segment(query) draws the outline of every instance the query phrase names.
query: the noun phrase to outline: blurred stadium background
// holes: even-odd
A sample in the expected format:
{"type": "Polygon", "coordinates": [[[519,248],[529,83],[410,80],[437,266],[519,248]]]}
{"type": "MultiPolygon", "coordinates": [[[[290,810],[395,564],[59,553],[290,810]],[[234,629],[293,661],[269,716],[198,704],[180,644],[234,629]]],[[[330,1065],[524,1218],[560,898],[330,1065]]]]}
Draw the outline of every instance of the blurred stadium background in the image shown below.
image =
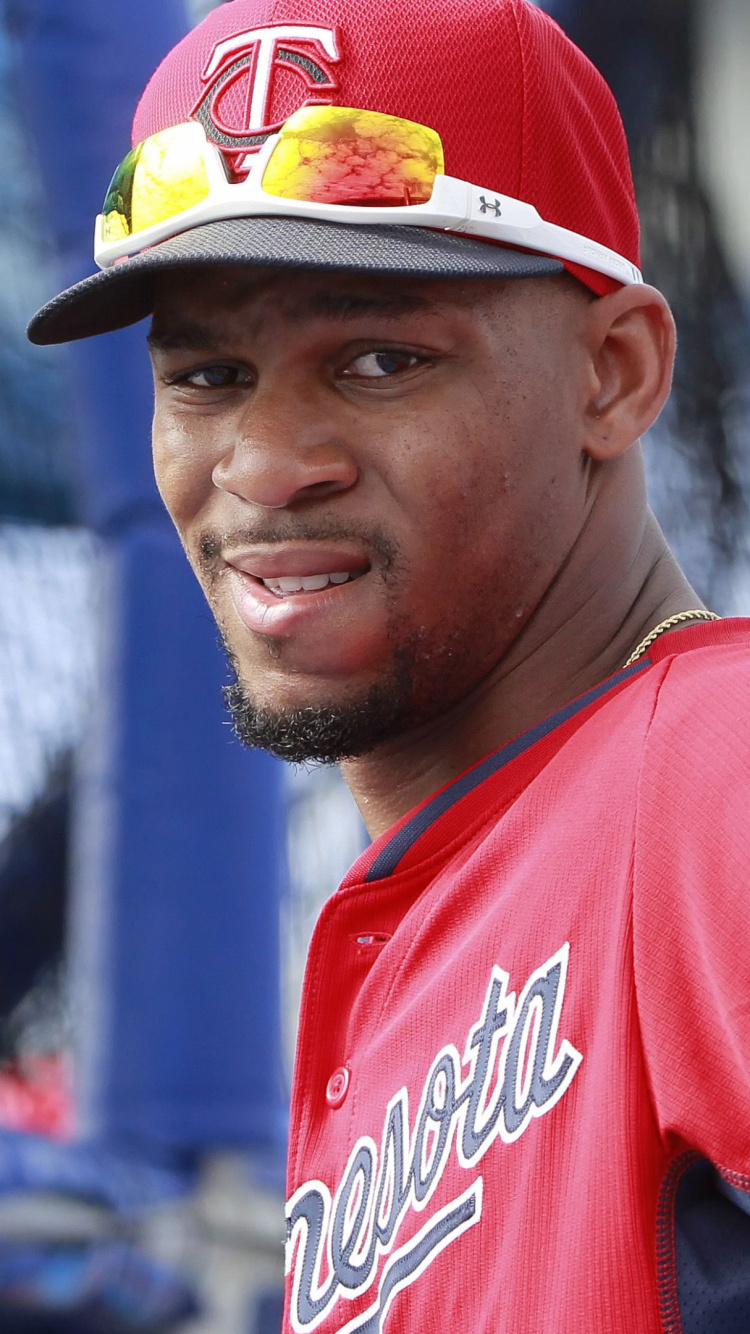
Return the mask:
{"type": "MultiPolygon", "coordinates": [[[[363,828],[335,770],[293,771],[241,751],[223,724],[219,695],[223,669],[210,622],[161,511],[148,472],[148,386],[141,332],[104,339],[99,348],[42,351],[26,345],[23,328],[32,311],[62,284],[89,271],[90,224],[114,164],[122,155],[135,99],[150,70],[179,35],[213,8],[212,0],[161,0],[158,9],[126,0],[0,0],[0,1332],[27,1329],[18,1312],[33,1311],[37,1331],[190,1329],[203,1334],[268,1334],[279,1329],[285,1111],[305,950],[318,909],[363,845],[363,828]]],[[[675,394],[646,448],[655,509],[691,578],[711,606],[725,614],[750,614],[748,485],[750,470],[750,6],[743,0],[551,0],[545,5],[599,66],[616,92],[630,137],[644,229],[644,270],[674,304],[681,336],[675,394]]]]}

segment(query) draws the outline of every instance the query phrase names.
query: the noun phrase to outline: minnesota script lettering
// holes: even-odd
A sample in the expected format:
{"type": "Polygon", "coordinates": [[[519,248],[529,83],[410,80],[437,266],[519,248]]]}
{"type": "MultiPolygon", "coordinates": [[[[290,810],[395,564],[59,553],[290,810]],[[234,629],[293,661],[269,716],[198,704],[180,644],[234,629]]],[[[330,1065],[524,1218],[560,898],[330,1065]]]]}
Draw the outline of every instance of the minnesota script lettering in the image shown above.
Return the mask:
{"type": "Polygon", "coordinates": [[[448,1205],[430,1215],[423,1227],[399,1247],[398,1236],[407,1214],[424,1212],[441,1179],[452,1148],[462,1169],[471,1170],[497,1139],[510,1145],[524,1133],[532,1119],[548,1113],[569,1088],[583,1056],[565,1039],[556,1050],[570,951],[567,943],[530,976],[518,998],[508,990],[509,975],[497,966],[493,968],[480,1020],[469,1030],[463,1057],[452,1043],[439,1051],[428,1072],[414,1121],[410,1122],[408,1089],[403,1086],[386,1107],[380,1149],[369,1135],[361,1137],[354,1146],[335,1196],[322,1181],[308,1181],[295,1192],[287,1206],[287,1273],[293,1270],[291,1321],[298,1334],[316,1329],[340,1299],[355,1300],[374,1285],[381,1257],[389,1257],[380,1272],[377,1293],[368,1309],[337,1328],[341,1334],[379,1334],[396,1293],[416,1280],[442,1250],[481,1219],[483,1180],[481,1175],[448,1205]]]}

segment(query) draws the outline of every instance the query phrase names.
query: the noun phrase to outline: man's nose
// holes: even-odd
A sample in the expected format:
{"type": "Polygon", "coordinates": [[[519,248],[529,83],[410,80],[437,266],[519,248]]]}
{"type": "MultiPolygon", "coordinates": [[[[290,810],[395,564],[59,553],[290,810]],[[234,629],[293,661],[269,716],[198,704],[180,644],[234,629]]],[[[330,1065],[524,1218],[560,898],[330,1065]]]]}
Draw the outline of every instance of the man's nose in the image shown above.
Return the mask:
{"type": "Polygon", "coordinates": [[[212,477],[215,486],[248,502],[266,508],[281,508],[348,490],[357,482],[358,468],[352,453],[330,414],[317,411],[313,395],[306,396],[297,389],[285,392],[280,387],[269,387],[265,389],[257,388],[247,404],[235,435],[214,467],[212,477]]]}

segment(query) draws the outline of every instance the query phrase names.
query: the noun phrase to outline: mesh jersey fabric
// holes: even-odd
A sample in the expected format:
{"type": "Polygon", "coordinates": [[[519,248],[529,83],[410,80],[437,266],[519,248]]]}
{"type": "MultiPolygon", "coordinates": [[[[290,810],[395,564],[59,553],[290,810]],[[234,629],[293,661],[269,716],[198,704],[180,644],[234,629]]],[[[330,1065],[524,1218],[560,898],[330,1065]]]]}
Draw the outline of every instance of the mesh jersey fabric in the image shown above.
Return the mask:
{"type": "MultiPolygon", "coordinates": [[[[323,26],[338,31],[340,61],[319,57],[334,86],[333,102],[399,115],[435,128],[443,137],[447,173],[534,204],[545,219],[603,243],[640,266],[639,229],[626,139],[614,98],[600,74],[550,17],[527,0],[471,0],[470,13],[464,0],[404,0],[399,5],[382,0],[237,0],[219,7],[166,57],[145,89],[132,126],[134,145],[158,130],[190,118],[206,94],[205,71],[218,40],[232,34],[285,23],[323,26]]],[[[267,121],[278,125],[293,108],[294,75],[280,62],[274,67],[267,121]]],[[[239,78],[224,90],[217,113],[229,123],[246,95],[239,78]]],[[[601,295],[620,284],[577,265],[565,265],[601,295]]]]}
{"type": "MultiPolygon", "coordinates": [[[[699,1328],[697,1309],[714,1269],[692,1266],[690,1283],[680,1282],[674,1215],[682,1176],[700,1158],[734,1191],[750,1190],[750,994],[747,797],[750,786],[750,622],[730,621],[672,631],[653,646],[650,657],[560,713],[536,741],[503,748],[486,777],[429,820],[429,802],[368,850],[325,906],[313,937],[305,982],[292,1107],[288,1186],[288,1283],[284,1329],[399,1334],[456,1327],[483,1334],[603,1334],[626,1329],[652,1334],[699,1328]],[[367,880],[397,833],[402,851],[390,876],[367,880]],[[325,1097],[333,1071],[344,1072],[345,1096],[325,1097]]],[[[744,1254],[732,1295],[750,1319],[750,1253],[744,1254]]]]}

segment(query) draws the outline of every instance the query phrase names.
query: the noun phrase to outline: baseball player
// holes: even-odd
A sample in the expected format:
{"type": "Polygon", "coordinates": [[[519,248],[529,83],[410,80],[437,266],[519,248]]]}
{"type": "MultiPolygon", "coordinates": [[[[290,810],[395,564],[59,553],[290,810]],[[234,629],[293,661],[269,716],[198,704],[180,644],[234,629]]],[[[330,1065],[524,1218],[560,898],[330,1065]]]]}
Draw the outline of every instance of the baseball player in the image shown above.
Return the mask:
{"type": "Polygon", "coordinates": [[[54,299],[30,325],[35,342],[65,341],[120,327],[149,314],[156,390],[154,442],[157,482],[224,637],[235,675],[228,699],[241,737],[291,760],[340,761],[374,840],[322,911],[309,952],[291,1111],[285,1331],[351,1334],[582,1334],[702,1334],[750,1330],[750,993],[748,623],[715,618],[681,575],[646,504],[639,442],[668,396],[675,334],[667,302],[640,276],[637,215],[622,124],[604,81],[549,17],[523,0],[235,0],[216,9],[160,65],[136,110],[132,151],[116,171],[96,226],[98,274],[54,299]]]}

